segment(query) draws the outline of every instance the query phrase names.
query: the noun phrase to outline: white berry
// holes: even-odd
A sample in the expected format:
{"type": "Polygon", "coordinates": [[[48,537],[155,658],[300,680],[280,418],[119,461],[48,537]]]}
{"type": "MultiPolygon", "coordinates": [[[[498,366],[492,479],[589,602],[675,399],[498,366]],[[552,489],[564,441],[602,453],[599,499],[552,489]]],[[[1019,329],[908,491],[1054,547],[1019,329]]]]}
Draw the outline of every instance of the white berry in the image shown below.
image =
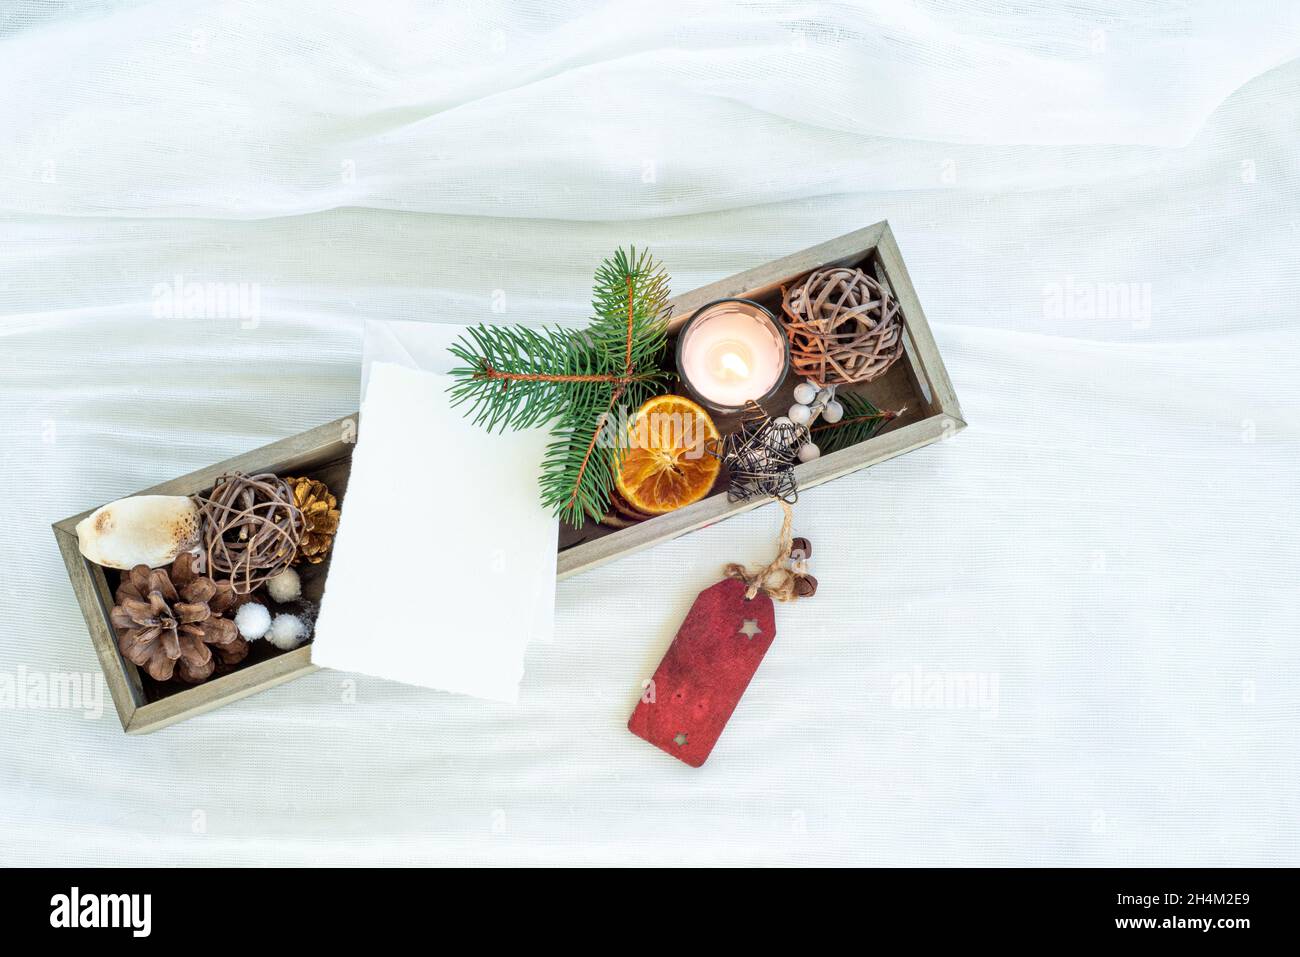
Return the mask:
{"type": "Polygon", "coordinates": [[[819,447],[815,444],[810,442],[801,446],[798,453],[798,457],[801,462],[808,462],[818,458],[821,455],[819,447]]]}
{"type": "Polygon", "coordinates": [[[235,614],[235,624],[241,636],[247,640],[258,640],[265,636],[271,625],[271,618],[270,613],[264,605],[256,602],[248,602],[241,606],[235,614]]]}
{"type": "Polygon", "coordinates": [[[283,572],[268,580],[266,584],[267,590],[273,600],[282,603],[293,601],[301,596],[301,581],[298,572],[292,568],[287,568],[283,572]]]}
{"type": "Polygon", "coordinates": [[[822,412],[822,417],[825,422],[830,423],[835,423],[841,420],[844,413],[843,407],[838,401],[832,400],[827,403],[822,412]]]}
{"type": "Polygon", "coordinates": [[[306,624],[300,617],[290,614],[282,614],[275,617],[265,638],[276,647],[282,650],[290,650],[301,644],[307,636],[308,629],[306,624]]]}
{"type": "Polygon", "coordinates": [[[793,404],[788,411],[788,418],[796,425],[804,425],[808,424],[811,418],[811,413],[808,406],[801,404],[793,404]]]}
{"type": "Polygon", "coordinates": [[[793,395],[795,402],[806,406],[811,404],[815,399],[818,393],[816,388],[810,382],[802,382],[794,388],[793,395]]]}

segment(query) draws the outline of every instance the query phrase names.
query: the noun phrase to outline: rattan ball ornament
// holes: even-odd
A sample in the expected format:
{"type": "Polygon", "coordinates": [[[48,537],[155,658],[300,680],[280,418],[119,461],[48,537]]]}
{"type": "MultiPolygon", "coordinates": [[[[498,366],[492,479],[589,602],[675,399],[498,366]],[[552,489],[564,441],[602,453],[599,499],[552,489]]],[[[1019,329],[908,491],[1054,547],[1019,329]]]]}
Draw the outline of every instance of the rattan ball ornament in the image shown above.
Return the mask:
{"type": "Polygon", "coordinates": [[[246,595],[287,568],[293,560],[304,534],[305,524],[303,513],[294,502],[293,492],[287,482],[270,472],[251,476],[239,472],[220,475],[209,495],[195,497],[202,518],[204,551],[209,574],[215,578],[228,579],[237,594],[246,595]]]}
{"type": "Polygon", "coordinates": [[[869,382],[883,375],[903,352],[903,317],[898,305],[886,288],[860,269],[838,267],[814,271],[792,286],[782,290],[782,304],[794,371],[820,386],[869,382]]]}

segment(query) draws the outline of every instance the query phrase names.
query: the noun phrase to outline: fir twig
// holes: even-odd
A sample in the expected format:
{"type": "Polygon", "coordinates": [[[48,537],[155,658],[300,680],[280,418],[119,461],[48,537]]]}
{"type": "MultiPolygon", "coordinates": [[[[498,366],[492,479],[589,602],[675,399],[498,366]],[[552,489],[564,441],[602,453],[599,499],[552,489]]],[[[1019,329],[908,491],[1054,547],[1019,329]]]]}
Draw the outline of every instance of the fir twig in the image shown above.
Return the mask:
{"type": "Polygon", "coordinates": [[[849,392],[841,392],[835,397],[844,408],[845,416],[835,423],[822,422],[812,427],[811,433],[823,454],[828,454],[869,439],[875,435],[889,422],[901,415],[906,409],[895,411],[882,411],[864,396],[849,392]]]}
{"type": "Polygon", "coordinates": [[[620,402],[636,406],[662,387],[669,376],[658,365],[666,349],[668,276],[648,252],[618,251],[597,269],[593,294],[594,321],[584,330],[478,326],[450,350],[464,365],[452,371],[452,406],[468,404],[467,416],[489,429],[525,429],[551,421],[554,440],[548,447],[540,481],[542,502],[571,524],[580,527],[586,516],[603,516],[627,439],[611,429],[611,417],[620,402]]]}

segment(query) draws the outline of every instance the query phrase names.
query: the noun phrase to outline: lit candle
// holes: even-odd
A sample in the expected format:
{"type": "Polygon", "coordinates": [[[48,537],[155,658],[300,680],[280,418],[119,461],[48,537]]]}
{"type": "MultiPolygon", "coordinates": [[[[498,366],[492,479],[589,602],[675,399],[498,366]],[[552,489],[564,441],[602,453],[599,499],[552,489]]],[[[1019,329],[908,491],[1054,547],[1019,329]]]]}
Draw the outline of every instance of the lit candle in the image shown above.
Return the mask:
{"type": "Polygon", "coordinates": [[[678,335],[677,362],[682,381],[693,396],[715,411],[728,412],[738,411],[750,400],[760,402],[771,397],[784,380],[789,364],[788,346],[784,332],[775,317],[761,305],[744,299],[727,299],[709,304],[699,309],[678,335]]]}

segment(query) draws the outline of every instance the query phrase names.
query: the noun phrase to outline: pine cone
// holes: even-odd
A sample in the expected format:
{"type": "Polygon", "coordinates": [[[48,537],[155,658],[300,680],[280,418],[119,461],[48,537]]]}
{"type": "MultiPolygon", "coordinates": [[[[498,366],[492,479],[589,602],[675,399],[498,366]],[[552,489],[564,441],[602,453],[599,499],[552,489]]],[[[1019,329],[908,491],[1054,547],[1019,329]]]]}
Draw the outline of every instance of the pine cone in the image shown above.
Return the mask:
{"type": "Polygon", "coordinates": [[[194,574],[194,555],[183,552],[169,569],[153,569],[141,564],[122,575],[110,617],[118,635],[121,654],[144,670],[155,680],[166,681],[174,677],[193,685],[207,680],[215,670],[214,651],[223,665],[237,664],[249,653],[249,643],[239,636],[235,623],[222,615],[234,605],[237,597],[229,582],[214,583],[212,579],[194,574]]]}
{"type": "Polygon", "coordinates": [[[304,561],[313,564],[320,564],[327,555],[338,527],[340,515],[336,498],[322,482],[304,477],[286,479],[292,490],[295,504],[302,512],[305,523],[305,531],[293,563],[298,564],[304,561]]]}

